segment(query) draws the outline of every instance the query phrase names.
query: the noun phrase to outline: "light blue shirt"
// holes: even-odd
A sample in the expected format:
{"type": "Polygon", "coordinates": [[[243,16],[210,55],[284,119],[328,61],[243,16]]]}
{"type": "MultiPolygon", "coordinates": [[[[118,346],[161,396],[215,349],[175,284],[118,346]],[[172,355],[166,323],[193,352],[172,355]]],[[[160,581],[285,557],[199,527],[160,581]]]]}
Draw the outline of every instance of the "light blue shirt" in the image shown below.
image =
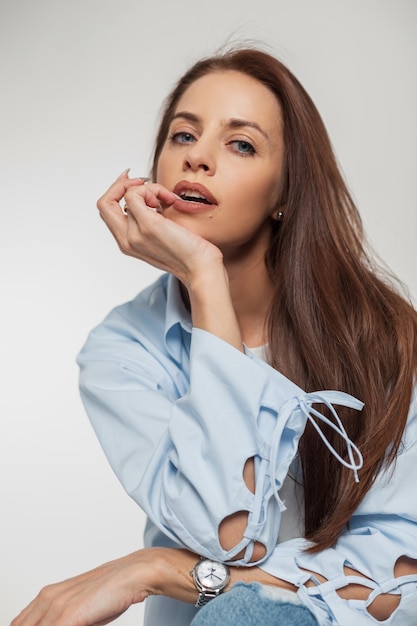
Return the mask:
{"type": "MultiPolygon", "coordinates": [[[[347,436],[333,405],[343,405],[357,409],[360,420],[362,403],[348,394],[331,390],[307,393],[249,351],[242,353],[214,335],[191,326],[190,316],[181,298],[178,280],[166,274],[128,303],[114,309],[100,326],[93,330],[79,356],[81,393],[86,410],[111,466],[128,493],[148,515],[144,545],[185,546],[200,555],[227,562],[244,549],[245,557],[232,563],[247,565],[251,558],[254,541],[266,546],[266,558],[256,564],[266,571],[297,586],[299,598],[311,609],[321,625],[360,626],[375,624],[365,609],[379,593],[401,594],[401,603],[386,625],[406,626],[416,624],[417,596],[417,575],[395,579],[393,572],[395,562],[402,554],[417,559],[417,500],[414,483],[417,469],[417,397],[413,400],[401,450],[395,466],[380,474],[334,547],[314,555],[304,553],[309,542],[298,538],[276,544],[285,505],[279,493],[290,467],[297,466],[297,446],[308,419],[318,427],[327,419],[314,409],[314,403],[325,403],[334,414],[333,426],[346,443],[349,462],[337,457],[356,474],[363,461],[357,449],[347,436]],[[239,510],[250,511],[244,538],[230,550],[224,550],[218,538],[218,527],[224,518],[239,510]],[[342,600],[335,590],[353,581],[370,586],[371,594],[367,601],[342,600]],[[247,459],[255,457],[256,490],[253,494],[246,486],[241,475],[247,459]],[[329,582],[311,587],[304,586],[310,576],[302,570],[307,569],[323,575],[329,582]],[[363,573],[369,580],[345,578],[343,564],[363,573]]],[[[153,597],[147,601],[146,622],[151,626],[185,626],[195,613],[194,607],[166,598],[153,597]]]]}

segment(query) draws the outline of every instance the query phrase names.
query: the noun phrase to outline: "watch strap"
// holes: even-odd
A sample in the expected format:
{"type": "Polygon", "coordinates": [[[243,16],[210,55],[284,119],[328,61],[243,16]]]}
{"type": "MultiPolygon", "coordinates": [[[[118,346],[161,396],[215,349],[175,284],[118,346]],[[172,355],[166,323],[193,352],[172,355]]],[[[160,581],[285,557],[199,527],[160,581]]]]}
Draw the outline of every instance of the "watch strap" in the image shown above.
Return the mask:
{"type": "Polygon", "coordinates": [[[222,590],[213,590],[205,589],[199,593],[198,599],[195,605],[197,607],[202,607],[210,601],[218,596],[222,590]]]}

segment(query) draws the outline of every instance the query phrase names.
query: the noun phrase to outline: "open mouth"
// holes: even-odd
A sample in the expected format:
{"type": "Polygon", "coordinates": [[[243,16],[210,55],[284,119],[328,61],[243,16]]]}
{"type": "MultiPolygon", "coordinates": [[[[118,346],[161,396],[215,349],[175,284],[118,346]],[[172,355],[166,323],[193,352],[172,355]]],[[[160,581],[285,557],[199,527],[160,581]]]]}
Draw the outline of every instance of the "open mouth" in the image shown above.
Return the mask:
{"type": "Polygon", "coordinates": [[[197,193],[193,192],[184,193],[186,192],[184,192],[179,194],[182,200],[186,201],[187,202],[194,202],[209,205],[213,204],[203,196],[197,193]]]}
{"type": "Polygon", "coordinates": [[[200,183],[194,181],[182,180],[175,185],[173,192],[178,195],[183,202],[195,207],[201,207],[205,206],[209,207],[218,204],[216,199],[209,189],[200,183]]]}

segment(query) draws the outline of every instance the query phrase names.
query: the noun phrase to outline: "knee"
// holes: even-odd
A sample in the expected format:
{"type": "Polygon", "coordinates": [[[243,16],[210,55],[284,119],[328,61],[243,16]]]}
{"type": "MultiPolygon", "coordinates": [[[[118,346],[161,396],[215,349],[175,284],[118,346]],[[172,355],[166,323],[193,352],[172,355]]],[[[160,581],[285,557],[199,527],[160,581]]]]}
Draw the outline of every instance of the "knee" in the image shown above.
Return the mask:
{"type": "Polygon", "coordinates": [[[252,626],[301,626],[317,626],[317,621],[310,611],[300,603],[295,595],[293,600],[274,592],[274,588],[266,588],[258,583],[247,584],[238,582],[230,590],[217,598],[201,609],[193,620],[191,626],[217,626],[222,623],[228,626],[242,626],[246,624],[252,626]]]}

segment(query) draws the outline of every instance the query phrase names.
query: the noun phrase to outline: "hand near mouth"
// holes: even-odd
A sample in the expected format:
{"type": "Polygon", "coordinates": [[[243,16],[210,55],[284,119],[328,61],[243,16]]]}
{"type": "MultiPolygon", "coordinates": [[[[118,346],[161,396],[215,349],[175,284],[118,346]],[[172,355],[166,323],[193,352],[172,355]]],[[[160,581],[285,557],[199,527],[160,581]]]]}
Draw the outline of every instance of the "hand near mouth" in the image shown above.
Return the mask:
{"type": "Polygon", "coordinates": [[[126,204],[130,208],[134,208],[139,200],[139,204],[143,200],[147,208],[151,209],[158,212],[170,207],[179,199],[179,196],[160,185],[156,183],[150,183],[140,189],[138,188],[131,188],[125,195],[126,204]]]}
{"type": "Polygon", "coordinates": [[[185,301],[189,300],[193,326],[216,335],[243,352],[242,338],[230,292],[229,278],[225,267],[222,252],[218,247],[179,224],[163,216],[164,210],[178,201],[178,196],[161,185],[154,183],[143,185],[143,181],[135,182],[124,173],[100,199],[97,204],[101,215],[115,238],[122,252],[176,276],[184,286],[185,301]],[[119,203],[123,196],[129,208],[126,216],[122,212],[119,203]]]}
{"type": "Polygon", "coordinates": [[[175,274],[187,287],[197,274],[209,267],[223,266],[223,257],[221,251],[214,245],[180,225],[163,216],[164,211],[179,200],[179,196],[158,183],[149,183],[145,185],[130,178],[124,173],[97,202],[102,217],[115,238],[122,252],[127,255],[140,259],[160,269],[175,274]],[[128,208],[124,215],[119,203],[123,198],[128,208]]]}
{"type": "MultiPolygon", "coordinates": [[[[204,206],[208,208],[217,206],[217,201],[209,189],[199,183],[186,180],[182,180],[177,183],[173,190],[179,197],[179,199],[186,203],[190,203],[194,208],[200,206],[200,210],[204,210],[204,206]]],[[[181,208],[187,212],[187,207],[179,204],[178,207],[181,211],[181,208]]]]}

